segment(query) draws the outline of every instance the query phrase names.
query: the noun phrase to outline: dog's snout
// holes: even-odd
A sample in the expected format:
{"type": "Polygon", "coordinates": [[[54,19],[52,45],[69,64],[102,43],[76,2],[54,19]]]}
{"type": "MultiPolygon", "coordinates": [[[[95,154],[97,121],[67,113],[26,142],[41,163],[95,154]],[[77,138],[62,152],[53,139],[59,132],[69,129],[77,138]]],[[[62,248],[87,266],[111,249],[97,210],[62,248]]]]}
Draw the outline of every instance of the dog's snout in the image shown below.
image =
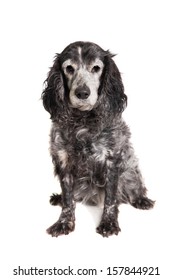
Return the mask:
{"type": "Polygon", "coordinates": [[[79,99],[87,99],[89,97],[90,93],[90,89],[85,85],[84,86],[80,86],[76,88],[75,93],[76,97],[79,99]]]}

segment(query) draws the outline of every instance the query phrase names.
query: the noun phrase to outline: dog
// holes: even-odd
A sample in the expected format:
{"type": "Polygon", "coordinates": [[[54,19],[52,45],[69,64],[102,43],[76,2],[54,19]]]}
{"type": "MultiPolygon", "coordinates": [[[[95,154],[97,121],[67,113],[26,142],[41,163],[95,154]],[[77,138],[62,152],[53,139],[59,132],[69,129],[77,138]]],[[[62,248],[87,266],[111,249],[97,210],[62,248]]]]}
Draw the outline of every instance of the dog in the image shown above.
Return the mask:
{"type": "Polygon", "coordinates": [[[81,202],[91,205],[103,205],[103,212],[100,223],[95,231],[105,237],[119,233],[120,229],[118,221],[118,208],[121,203],[129,203],[134,207],[140,209],[149,209],[154,206],[154,202],[146,196],[147,189],[144,184],[143,180],[133,148],[130,142],[130,130],[122,118],[122,113],[127,105],[127,97],[124,91],[121,75],[113,59],[114,55],[94,43],[78,41],[69,45],[63,50],[61,54],[56,54],[54,62],[48,74],[42,94],[42,99],[44,107],[50,114],[52,122],[50,138],[50,151],[54,167],[54,173],[59,178],[62,194],[53,194],[50,199],[51,205],[60,205],[62,209],[59,220],[47,229],[47,233],[55,237],[68,234],[74,230],[75,226],[75,202],[81,202]]]}

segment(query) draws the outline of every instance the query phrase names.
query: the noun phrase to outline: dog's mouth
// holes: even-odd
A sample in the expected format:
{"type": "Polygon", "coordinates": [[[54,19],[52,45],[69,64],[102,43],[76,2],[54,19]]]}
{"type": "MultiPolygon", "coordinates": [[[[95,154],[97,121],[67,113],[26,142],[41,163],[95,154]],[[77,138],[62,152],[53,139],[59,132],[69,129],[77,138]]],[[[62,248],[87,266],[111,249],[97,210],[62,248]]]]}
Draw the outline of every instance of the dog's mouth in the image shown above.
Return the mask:
{"type": "Polygon", "coordinates": [[[75,95],[71,95],[69,99],[70,103],[70,107],[75,108],[81,111],[91,111],[95,106],[97,102],[97,97],[99,96],[95,95],[91,95],[86,99],[82,100],[78,98],[77,99],[75,95]]]}
{"type": "Polygon", "coordinates": [[[94,106],[90,105],[92,104],[86,104],[88,103],[84,104],[86,103],[82,104],[74,104],[70,103],[70,107],[77,109],[80,111],[91,111],[92,110],[94,106]]]}

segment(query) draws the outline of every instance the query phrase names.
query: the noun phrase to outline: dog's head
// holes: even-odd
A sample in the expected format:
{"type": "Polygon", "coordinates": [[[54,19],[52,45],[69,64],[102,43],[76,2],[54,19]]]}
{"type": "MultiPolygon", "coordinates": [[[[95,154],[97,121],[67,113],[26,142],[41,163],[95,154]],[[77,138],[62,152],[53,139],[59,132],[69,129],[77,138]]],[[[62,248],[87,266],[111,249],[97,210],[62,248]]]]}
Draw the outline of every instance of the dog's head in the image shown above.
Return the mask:
{"type": "Polygon", "coordinates": [[[45,88],[42,95],[44,107],[51,115],[52,119],[56,118],[64,108],[73,109],[77,109],[80,111],[90,111],[93,109],[98,107],[101,102],[107,103],[106,107],[108,110],[112,109],[115,113],[122,112],[125,107],[127,99],[126,95],[124,93],[124,89],[119,71],[117,67],[112,59],[113,55],[109,51],[105,51],[96,44],[88,42],[75,42],[66,47],[61,54],[57,54],[53,65],[48,75],[45,88]]]}

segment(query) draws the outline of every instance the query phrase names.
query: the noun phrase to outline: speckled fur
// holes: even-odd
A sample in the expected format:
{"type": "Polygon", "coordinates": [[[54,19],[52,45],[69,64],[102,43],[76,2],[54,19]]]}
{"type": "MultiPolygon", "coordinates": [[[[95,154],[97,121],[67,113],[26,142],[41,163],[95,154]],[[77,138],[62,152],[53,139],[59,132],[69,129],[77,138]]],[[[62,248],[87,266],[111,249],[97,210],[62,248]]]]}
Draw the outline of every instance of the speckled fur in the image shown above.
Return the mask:
{"type": "Polygon", "coordinates": [[[154,202],[146,197],[146,189],[138,166],[138,162],[130,142],[130,132],[128,127],[121,117],[122,113],[126,106],[127,100],[119,71],[113,60],[110,52],[102,50],[98,45],[87,42],[75,42],[67,47],[61,54],[56,56],[53,66],[50,70],[42,96],[44,107],[51,115],[52,123],[50,147],[51,154],[53,161],[55,174],[59,178],[62,190],[62,194],[52,194],[50,201],[53,206],[58,204],[62,206],[62,212],[57,222],[46,231],[53,236],[58,236],[62,234],[67,234],[75,229],[75,202],[80,201],[92,205],[104,204],[103,215],[100,224],[97,228],[97,232],[103,236],[108,236],[114,234],[118,234],[120,230],[118,223],[118,206],[122,203],[129,203],[136,208],[147,209],[153,207],[154,202]],[[90,64],[98,59],[102,61],[104,66],[103,70],[99,78],[100,85],[97,94],[97,101],[90,110],[80,110],[80,108],[73,108],[70,103],[69,93],[70,91],[68,77],[63,73],[62,64],[69,59],[79,65],[82,63],[86,65],[90,64]]]}

